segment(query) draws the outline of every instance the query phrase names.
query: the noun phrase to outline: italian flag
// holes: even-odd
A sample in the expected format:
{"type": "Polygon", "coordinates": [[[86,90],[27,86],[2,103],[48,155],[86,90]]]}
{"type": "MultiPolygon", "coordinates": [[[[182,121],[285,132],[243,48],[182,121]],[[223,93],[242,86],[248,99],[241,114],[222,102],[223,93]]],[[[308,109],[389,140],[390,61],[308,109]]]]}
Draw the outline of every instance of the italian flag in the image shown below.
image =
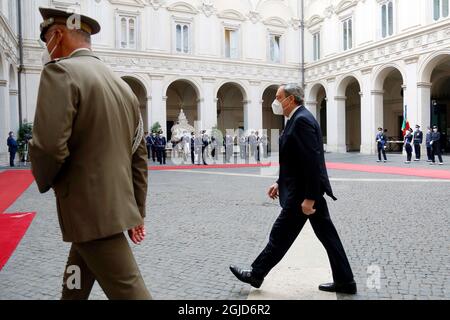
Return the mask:
{"type": "Polygon", "coordinates": [[[410,129],[410,125],[408,120],[407,119],[407,105],[405,105],[404,108],[403,117],[403,121],[402,128],[403,136],[405,136],[407,130],[408,131],[410,129]]]}

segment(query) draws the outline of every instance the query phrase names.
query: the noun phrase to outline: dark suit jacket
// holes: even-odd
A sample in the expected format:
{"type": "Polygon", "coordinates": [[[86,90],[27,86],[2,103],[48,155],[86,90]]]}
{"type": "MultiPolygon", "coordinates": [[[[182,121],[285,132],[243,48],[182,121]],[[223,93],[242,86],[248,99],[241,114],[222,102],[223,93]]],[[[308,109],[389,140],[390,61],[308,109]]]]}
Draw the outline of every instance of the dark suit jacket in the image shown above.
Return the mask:
{"type": "Polygon", "coordinates": [[[284,131],[280,139],[280,171],[278,180],[280,203],[283,209],[299,208],[304,199],[319,200],[325,193],[335,200],[329,180],[325,163],[322,134],[319,124],[311,113],[302,105],[294,114],[288,122],[284,131]]]}

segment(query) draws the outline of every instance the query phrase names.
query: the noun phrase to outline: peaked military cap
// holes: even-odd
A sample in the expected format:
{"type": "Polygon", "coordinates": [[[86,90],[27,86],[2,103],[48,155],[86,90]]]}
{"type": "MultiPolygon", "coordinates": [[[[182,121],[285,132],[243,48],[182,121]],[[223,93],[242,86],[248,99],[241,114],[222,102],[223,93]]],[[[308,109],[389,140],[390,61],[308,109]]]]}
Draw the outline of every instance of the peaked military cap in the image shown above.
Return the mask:
{"type": "MultiPolygon", "coordinates": [[[[42,16],[44,21],[40,25],[40,39],[46,43],[45,34],[51,26],[56,24],[63,25],[67,25],[68,19],[79,18],[80,20],[78,27],[82,30],[92,35],[99,33],[101,29],[100,24],[95,20],[89,17],[75,13],[51,8],[44,8],[40,7],[39,10],[42,16]]],[[[69,24],[74,23],[69,20],[69,24]]]]}

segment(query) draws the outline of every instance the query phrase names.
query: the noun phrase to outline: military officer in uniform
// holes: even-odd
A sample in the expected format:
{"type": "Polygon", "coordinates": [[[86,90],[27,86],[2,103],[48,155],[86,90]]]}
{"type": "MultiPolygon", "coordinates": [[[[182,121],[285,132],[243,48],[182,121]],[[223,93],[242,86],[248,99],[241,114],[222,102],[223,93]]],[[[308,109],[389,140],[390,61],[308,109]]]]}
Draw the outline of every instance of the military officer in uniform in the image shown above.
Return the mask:
{"type": "Polygon", "coordinates": [[[415,160],[413,161],[420,161],[421,157],[421,146],[423,142],[423,133],[420,129],[420,125],[416,125],[415,131],[413,135],[413,142],[415,154],[415,160]]]}
{"type": "Polygon", "coordinates": [[[144,219],[147,190],[147,153],[139,107],[139,102],[128,85],[91,52],[91,35],[100,32],[100,25],[93,19],[59,10],[40,8],[43,19],[40,37],[46,44],[47,49],[42,58],[46,63],[41,76],[33,132],[30,148],[33,174],[41,194],[53,189],[56,195],[58,216],[64,242],[72,242],[63,283],[62,299],[88,299],[94,282],[98,282],[109,299],[151,299],[124,233],[126,231],[134,243],[139,244],[145,239],[144,219]],[[80,277],[80,287],[71,282],[71,275],[80,277]],[[75,265],[75,273],[71,273],[75,265]]]}

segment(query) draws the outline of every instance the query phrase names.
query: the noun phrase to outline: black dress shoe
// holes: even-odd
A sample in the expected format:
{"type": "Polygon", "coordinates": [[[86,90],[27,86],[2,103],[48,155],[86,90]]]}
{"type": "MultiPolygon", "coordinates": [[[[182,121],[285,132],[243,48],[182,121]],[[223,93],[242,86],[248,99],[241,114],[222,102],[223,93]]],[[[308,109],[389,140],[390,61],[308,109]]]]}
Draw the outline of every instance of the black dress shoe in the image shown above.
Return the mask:
{"type": "Polygon", "coordinates": [[[328,292],[332,292],[348,294],[356,294],[357,292],[357,287],[355,282],[354,281],[352,282],[340,284],[334,283],[323,284],[319,286],[319,290],[328,292]]]}
{"type": "Polygon", "coordinates": [[[260,288],[265,278],[261,278],[254,276],[251,270],[243,270],[238,267],[231,265],[230,268],[231,272],[241,281],[245,283],[247,283],[256,288],[260,288]]]}

